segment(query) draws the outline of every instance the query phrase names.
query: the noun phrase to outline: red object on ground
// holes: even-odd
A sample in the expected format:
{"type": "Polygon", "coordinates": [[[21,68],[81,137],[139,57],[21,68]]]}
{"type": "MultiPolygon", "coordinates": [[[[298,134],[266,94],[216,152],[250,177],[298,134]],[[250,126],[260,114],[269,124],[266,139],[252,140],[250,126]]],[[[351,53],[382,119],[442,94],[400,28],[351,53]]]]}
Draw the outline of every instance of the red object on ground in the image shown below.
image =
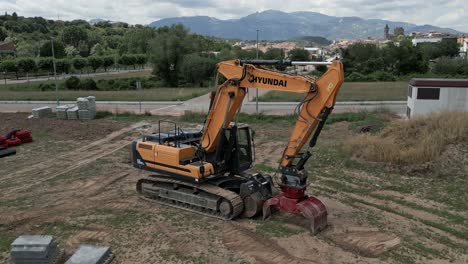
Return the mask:
{"type": "Polygon", "coordinates": [[[15,132],[15,136],[20,139],[22,143],[26,143],[34,141],[33,140],[31,136],[31,132],[27,130],[19,130],[15,132]]]}
{"type": "Polygon", "coordinates": [[[306,218],[310,221],[310,228],[312,233],[315,234],[326,227],[327,223],[327,211],[325,205],[320,200],[313,196],[309,196],[304,193],[306,188],[297,188],[285,186],[281,186],[282,193],[271,198],[266,201],[263,206],[263,217],[266,218],[271,214],[271,207],[279,210],[297,214],[301,213],[306,218]]]}
{"type": "Polygon", "coordinates": [[[2,136],[0,136],[0,148],[7,148],[7,145],[6,138],[2,136]]]}
{"type": "Polygon", "coordinates": [[[21,144],[22,143],[20,139],[18,138],[9,138],[11,139],[7,139],[6,142],[8,147],[17,146],[21,144]]]}

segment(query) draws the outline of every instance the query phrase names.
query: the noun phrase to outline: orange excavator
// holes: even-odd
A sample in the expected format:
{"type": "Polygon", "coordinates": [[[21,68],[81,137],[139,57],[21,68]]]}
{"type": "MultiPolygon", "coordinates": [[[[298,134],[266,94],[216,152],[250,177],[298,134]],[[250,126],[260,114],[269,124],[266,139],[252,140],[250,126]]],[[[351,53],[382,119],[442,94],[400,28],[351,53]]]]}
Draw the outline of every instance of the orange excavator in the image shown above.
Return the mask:
{"type": "Polygon", "coordinates": [[[300,214],[309,219],[310,229],[313,235],[327,226],[327,211],[325,205],[317,198],[306,193],[307,185],[307,174],[304,166],[311,156],[310,148],[314,147],[325,123],[335,104],[338,92],[343,82],[343,67],[341,61],[325,62],[301,62],[277,60],[231,60],[217,63],[217,83],[220,75],[226,79],[212,92],[208,115],[201,130],[189,130],[180,128],[174,123],[168,121],[159,121],[158,131],[134,141],[132,145],[133,166],[153,173],[138,180],[136,187],[142,198],[197,213],[226,220],[230,220],[239,217],[254,217],[262,213],[264,219],[277,210],[300,214]],[[248,88],[264,89],[306,94],[303,100],[297,107],[297,120],[282,156],[277,171],[280,175],[278,181],[279,193],[271,176],[252,171],[255,149],[252,129],[248,125],[237,123],[237,117],[248,88]],[[293,66],[295,65],[328,65],[328,69],[319,79],[291,75],[269,69],[264,66],[293,66]],[[168,122],[174,128],[167,131],[160,131],[164,122],[168,122]],[[309,146],[306,152],[300,152],[307,141],[309,146]]]}

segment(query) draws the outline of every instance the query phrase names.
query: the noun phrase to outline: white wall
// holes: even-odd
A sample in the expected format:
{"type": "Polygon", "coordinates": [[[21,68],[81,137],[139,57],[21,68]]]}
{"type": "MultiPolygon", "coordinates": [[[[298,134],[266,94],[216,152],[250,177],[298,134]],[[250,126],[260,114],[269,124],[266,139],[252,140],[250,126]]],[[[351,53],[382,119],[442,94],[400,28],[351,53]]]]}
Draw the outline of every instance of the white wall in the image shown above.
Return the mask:
{"type": "MultiPolygon", "coordinates": [[[[407,106],[411,108],[411,118],[415,115],[425,114],[433,112],[448,111],[468,111],[468,88],[452,88],[446,87],[440,88],[440,96],[438,100],[417,99],[417,88],[426,88],[424,87],[413,87],[413,91],[412,98],[408,98],[407,106]]],[[[428,88],[438,88],[436,87],[426,87],[428,88]]]]}
{"type": "Polygon", "coordinates": [[[415,47],[418,43],[434,43],[441,42],[442,40],[442,38],[414,38],[412,39],[412,43],[415,47]]]}

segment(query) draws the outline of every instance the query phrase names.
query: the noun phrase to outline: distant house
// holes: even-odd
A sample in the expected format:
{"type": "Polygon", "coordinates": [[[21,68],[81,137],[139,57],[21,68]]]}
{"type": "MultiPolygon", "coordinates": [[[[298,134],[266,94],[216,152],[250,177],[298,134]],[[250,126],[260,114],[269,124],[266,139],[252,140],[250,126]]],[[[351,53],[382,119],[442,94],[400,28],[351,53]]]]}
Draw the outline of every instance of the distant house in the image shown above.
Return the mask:
{"type": "Polygon", "coordinates": [[[322,48],[312,47],[305,47],[304,49],[308,51],[310,55],[317,56],[323,56],[324,54],[323,50],[322,48]]]}
{"type": "Polygon", "coordinates": [[[427,114],[432,112],[449,111],[468,111],[468,79],[423,79],[415,78],[410,80],[408,87],[407,110],[407,117],[410,118],[416,115],[427,114]]]}
{"type": "Polygon", "coordinates": [[[0,42],[0,55],[6,55],[10,54],[11,55],[15,55],[16,53],[16,47],[14,43],[12,42],[0,42]]]}
{"type": "Polygon", "coordinates": [[[459,37],[450,35],[450,34],[438,32],[431,32],[427,33],[413,32],[412,35],[412,43],[415,47],[416,46],[420,43],[437,43],[443,41],[452,41],[457,42],[459,37]]]}

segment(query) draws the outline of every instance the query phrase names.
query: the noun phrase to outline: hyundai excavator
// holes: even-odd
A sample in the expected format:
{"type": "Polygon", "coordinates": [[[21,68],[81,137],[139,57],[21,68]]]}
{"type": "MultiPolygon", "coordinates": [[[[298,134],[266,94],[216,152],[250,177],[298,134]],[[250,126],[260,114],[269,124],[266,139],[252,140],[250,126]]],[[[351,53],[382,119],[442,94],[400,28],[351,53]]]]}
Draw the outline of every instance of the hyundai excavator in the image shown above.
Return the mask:
{"type": "Polygon", "coordinates": [[[302,215],[309,220],[310,230],[314,235],[327,226],[327,211],[325,205],[317,198],[306,193],[308,184],[305,165],[311,156],[311,149],[316,143],[322,129],[335,104],[338,92],[343,82],[343,65],[338,59],[331,62],[301,62],[281,60],[230,60],[218,63],[216,81],[221,74],[225,81],[219,84],[212,93],[208,114],[201,130],[189,130],[180,128],[174,123],[168,123],[171,127],[169,131],[161,131],[161,126],[165,121],[159,121],[159,130],[132,142],[132,155],[134,167],[152,172],[138,180],[136,188],[141,198],[220,219],[229,220],[239,217],[251,218],[262,214],[265,220],[271,213],[279,210],[302,215]],[[277,170],[278,178],[252,171],[255,149],[252,129],[247,125],[236,122],[248,88],[254,88],[305,94],[304,98],[297,108],[297,120],[283,153],[277,170]],[[295,65],[328,65],[327,71],[319,78],[291,75],[273,70],[274,66],[293,66],[295,65]],[[301,151],[309,140],[307,151],[301,151]]]}

